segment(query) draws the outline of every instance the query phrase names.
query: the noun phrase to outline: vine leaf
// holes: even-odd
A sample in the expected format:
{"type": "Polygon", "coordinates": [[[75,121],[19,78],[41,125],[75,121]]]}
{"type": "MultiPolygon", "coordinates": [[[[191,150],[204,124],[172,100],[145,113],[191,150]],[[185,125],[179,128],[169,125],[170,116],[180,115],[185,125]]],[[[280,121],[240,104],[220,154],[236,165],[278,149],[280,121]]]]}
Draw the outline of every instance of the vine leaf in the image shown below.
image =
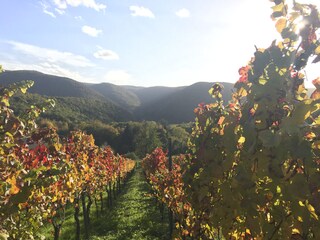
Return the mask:
{"type": "Polygon", "coordinates": [[[281,18],[279,19],[278,19],[275,25],[276,29],[279,33],[282,33],[283,29],[286,27],[287,23],[287,22],[286,18],[281,18]]]}

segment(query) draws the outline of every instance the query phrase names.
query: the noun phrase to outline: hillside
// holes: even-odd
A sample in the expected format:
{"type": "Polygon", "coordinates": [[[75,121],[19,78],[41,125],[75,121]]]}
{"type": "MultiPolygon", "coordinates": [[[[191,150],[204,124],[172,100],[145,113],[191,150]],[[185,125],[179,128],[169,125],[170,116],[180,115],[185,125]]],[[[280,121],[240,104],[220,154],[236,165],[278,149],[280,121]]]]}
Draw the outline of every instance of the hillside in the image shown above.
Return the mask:
{"type": "Polygon", "coordinates": [[[132,91],[128,90],[124,87],[115,85],[110,83],[101,83],[99,84],[90,84],[89,87],[95,91],[101,94],[102,96],[116,104],[128,110],[132,110],[140,106],[141,104],[139,97],[132,91]]]}
{"type": "MultiPolygon", "coordinates": [[[[140,107],[143,106],[147,105],[153,102],[155,102],[161,99],[173,94],[177,91],[184,88],[185,87],[170,87],[154,86],[156,87],[136,88],[131,87],[131,91],[135,93],[138,97],[140,99],[141,105],[140,107]]],[[[128,86],[126,87],[130,89],[130,86],[128,86]]]]}
{"type": "MultiPolygon", "coordinates": [[[[141,107],[142,108],[137,109],[136,114],[137,118],[141,120],[158,120],[162,119],[167,121],[170,123],[179,123],[184,122],[193,121],[195,117],[194,116],[193,109],[197,107],[200,102],[209,103],[215,100],[210,96],[208,92],[212,85],[212,83],[204,82],[199,82],[192,85],[183,88],[179,88],[171,94],[169,94],[141,107]]],[[[224,101],[228,102],[230,100],[231,90],[234,84],[228,83],[223,83],[224,87],[223,93],[225,97],[224,101]]]]}
{"type": "MultiPolygon", "coordinates": [[[[46,118],[62,121],[72,122],[76,121],[99,120],[103,122],[141,120],[164,120],[170,123],[177,123],[193,121],[194,117],[193,109],[201,102],[209,103],[213,101],[208,92],[213,83],[199,82],[190,86],[176,87],[150,87],[120,86],[108,83],[93,84],[83,83],[67,78],[49,75],[34,71],[22,71],[6,71],[0,75],[0,84],[5,86],[12,83],[24,80],[34,80],[34,85],[28,92],[39,95],[20,96],[21,99],[15,98],[15,105],[17,109],[25,100],[27,102],[33,98],[38,102],[45,99],[40,96],[47,96],[55,98],[57,105],[55,109],[51,110],[44,114],[46,118]]],[[[230,96],[232,84],[225,82],[226,102],[230,96]]]]}
{"type": "MultiPolygon", "coordinates": [[[[65,122],[72,125],[93,120],[99,120],[106,123],[117,121],[128,121],[133,119],[133,115],[111,103],[90,98],[68,97],[52,97],[55,101],[55,108],[48,108],[46,112],[42,114],[42,117],[61,122],[65,122]]],[[[12,107],[18,115],[22,113],[24,109],[31,105],[36,105],[40,106],[45,102],[47,98],[42,96],[38,94],[32,94],[28,93],[26,94],[20,94],[12,98],[12,107]]]]}
{"type": "Polygon", "coordinates": [[[27,95],[20,95],[13,98],[13,108],[18,112],[26,107],[28,103],[39,104],[45,101],[45,96],[55,99],[56,103],[56,107],[47,111],[42,116],[53,120],[76,123],[77,122],[93,120],[99,120],[104,122],[123,121],[133,120],[133,115],[120,105],[114,103],[99,93],[92,89],[87,85],[68,78],[49,75],[34,71],[6,71],[0,75],[0,85],[4,86],[24,80],[34,80],[34,85],[29,90],[27,95]]]}
{"type": "Polygon", "coordinates": [[[19,71],[6,71],[0,74],[0,85],[6,85],[24,80],[30,80],[34,81],[34,86],[28,91],[31,93],[37,93],[41,95],[58,97],[79,97],[99,99],[102,100],[103,96],[99,93],[90,88],[84,84],[69,78],[61,77],[52,75],[44,74],[40,72],[34,71],[21,70],[19,71]]]}
{"type": "Polygon", "coordinates": [[[156,101],[160,99],[168,96],[185,87],[165,87],[161,86],[149,87],[141,87],[126,85],[128,86],[119,86],[114,84],[108,83],[101,83],[99,84],[92,84],[88,85],[90,88],[99,93],[107,99],[118,105],[123,107],[131,111],[142,107],[156,101]]]}

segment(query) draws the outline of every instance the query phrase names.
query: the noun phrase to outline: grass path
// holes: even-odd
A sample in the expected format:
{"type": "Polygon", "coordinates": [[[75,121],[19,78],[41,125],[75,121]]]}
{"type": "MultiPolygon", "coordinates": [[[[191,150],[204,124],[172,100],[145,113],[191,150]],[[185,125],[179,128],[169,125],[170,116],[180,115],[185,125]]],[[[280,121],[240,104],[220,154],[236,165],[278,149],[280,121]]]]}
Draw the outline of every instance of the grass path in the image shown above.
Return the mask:
{"type": "Polygon", "coordinates": [[[162,221],[158,206],[156,208],[154,200],[147,194],[150,192],[150,188],[145,180],[140,167],[138,167],[133,175],[126,184],[122,192],[116,200],[114,207],[99,219],[93,219],[91,233],[93,240],[147,240],[168,239],[168,225],[166,219],[162,221]]]}

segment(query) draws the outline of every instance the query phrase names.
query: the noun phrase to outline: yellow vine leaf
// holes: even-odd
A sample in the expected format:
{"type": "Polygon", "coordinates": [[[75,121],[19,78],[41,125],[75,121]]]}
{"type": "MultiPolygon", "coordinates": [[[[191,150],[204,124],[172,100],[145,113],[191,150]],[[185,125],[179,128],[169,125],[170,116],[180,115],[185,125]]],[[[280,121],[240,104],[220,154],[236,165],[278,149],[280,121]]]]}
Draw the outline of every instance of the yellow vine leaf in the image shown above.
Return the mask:
{"type": "MultiPolygon", "coordinates": [[[[6,232],[0,232],[0,240],[6,240],[10,237],[9,236],[6,232]]],[[[3,231],[5,230],[0,230],[3,231]]],[[[1,67],[0,69],[1,71],[1,67]]]]}
{"type": "Polygon", "coordinates": [[[90,175],[88,174],[85,175],[85,180],[88,181],[90,180],[90,175]]]}
{"type": "Polygon", "coordinates": [[[276,12],[282,12],[285,6],[283,3],[283,2],[279,4],[272,7],[273,11],[276,12]]]}
{"type": "Polygon", "coordinates": [[[219,118],[218,125],[220,125],[224,122],[225,118],[226,117],[222,116],[219,118]]]}
{"type": "Polygon", "coordinates": [[[18,193],[20,190],[21,189],[17,186],[16,181],[16,177],[14,176],[11,178],[6,180],[6,182],[10,184],[11,185],[10,192],[9,190],[10,194],[14,195],[18,193]]]}
{"type": "Polygon", "coordinates": [[[277,193],[277,194],[281,194],[281,187],[279,186],[278,185],[276,189],[277,193]]]}
{"type": "Polygon", "coordinates": [[[295,21],[299,16],[300,18],[300,16],[299,12],[294,12],[290,14],[290,18],[289,18],[291,22],[295,21]]]}
{"type": "Polygon", "coordinates": [[[245,137],[241,136],[238,141],[238,143],[242,144],[243,143],[245,142],[245,137]]]}
{"type": "Polygon", "coordinates": [[[286,26],[287,24],[287,20],[285,18],[281,18],[276,22],[275,26],[278,32],[281,33],[286,26]]]}
{"type": "Polygon", "coordinates": [[[28,88],[26,87],[21,87],[20,90],[24,95],[26,93],[28,88]]]}
{"type": "Polygon", "coordinates": [[[268,82],[267,81],[264,77],[260,77],[259,80],[259,84],[264,85],[268,82]]]}
{"type": "Polygon", "coordinates": [[[20,188],[15,185],[12,185],[10,189],[10,194],[14,195],[18,193],[20,190],[20,188]]]}
{"type": "Polygon", "coordinates": [[[238,92],[238,94],[240,97],[244,97],[247,96],[247,91],[243,88],[241,87],[238,92]]]}
{"type": "Polygon", "coordinates": [[[71,181],[67,181],[67,183],[66,183],[69,188],[72,188],[72,184],[71,181]]]}
{"type": "Polygon", "coordinates": [[[307,202],[306,203],[307,208],[313,217],[317,220],[319,220],[318,215],[317,215],[313,206],[307,202]]]}
{"type": "Polygon", "coordinates": [[[287,68],[281,68],[279,71],[279,75],[282,76],[286,74],[287,70],[287,68]]]}
{"type": "Polygon", "coordinates": [[[311,111],[309,111],[305,114],[304,119],[305,121],[309,116],[310,118],[311,112],[311,111]]]}

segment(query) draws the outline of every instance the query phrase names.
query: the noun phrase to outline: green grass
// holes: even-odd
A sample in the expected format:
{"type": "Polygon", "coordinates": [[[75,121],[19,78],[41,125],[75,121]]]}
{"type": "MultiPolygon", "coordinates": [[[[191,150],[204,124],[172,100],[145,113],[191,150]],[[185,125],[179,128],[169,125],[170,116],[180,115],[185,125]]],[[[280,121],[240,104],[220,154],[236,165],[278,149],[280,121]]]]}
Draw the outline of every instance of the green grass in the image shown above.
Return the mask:
{"type": "Polygon", "coordinates": [[[122,240],[131,239],[144,240],[169,239],[168,234],[168,222],[165,215],[164,221],[161,219],[161,215],[159,209],[155,204],[154,199],[149,196],[150,188],[146,182],[139,167],[134,174],[126,184],[123,192],[116,201],[114,208],[104,216],[104,219],[96,219],[92,223],[93,240],[122,240]]]}
{"type": "MultiPolygon", "coordinates": [[[[163,220],[159,208],[156,204],[155,199],[150,196],[150,188],[143,175],[140,167],[138,167],[122,189],[121,193],[113,203],[113,207],[110,209],[105,209],[103,213],[98,217],[96,215],[96,208],[94,203],[91,208],[91,226],[90,230],[91,240],[154,240],[169,239],[168,232],[168,217],[166,213],[163,220]]],[[[75,239],[75,225],[73,215],[73,207],[70,206],[66,212],[66,220],[62,227],[60,239],[75,239]]],[[[43,228],[43,232],[47,239],[53,239],[52,234],[53,229],[51,225],[48,225],[43,228]]],[[[82,234],[84,230],[82,212],[80,212],[81,232],[82,234]]],[[[100,208],[100,200],[97,207],[100,208]]],[[[105,204],[106,206],[106,199],[104,199],[105,204]]],[[[81,239],[84,239],[83,235],[81,239]]]]}

